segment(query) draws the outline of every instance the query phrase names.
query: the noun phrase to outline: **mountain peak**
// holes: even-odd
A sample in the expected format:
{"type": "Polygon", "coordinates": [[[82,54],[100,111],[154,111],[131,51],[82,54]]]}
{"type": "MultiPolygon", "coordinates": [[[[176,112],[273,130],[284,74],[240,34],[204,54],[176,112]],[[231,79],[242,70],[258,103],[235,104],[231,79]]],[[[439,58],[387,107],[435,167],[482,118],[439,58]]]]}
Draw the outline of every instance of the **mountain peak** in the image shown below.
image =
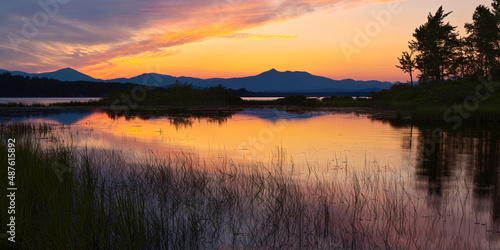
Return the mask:
{"type": "Polygon", "coordinates": [[[98,79],[95,79],[74,69],[67,67],[66,68],[60,69],[56,71],[52,72],[37,74],[37,76],[50,78],[57,79],[63,81],[95,81],[98,79]]]}
{"type": "Polygon", "coordinates": [[[56,71],[77,71],[74,69],[69,67],[65,67],[67,68],[63,68],[56,71]]]}
{"type": "Polygon", "coordinates": [[[264,75],[273,74],[282,73],[278,71],[274,68],[271,68],[273,69],[264,72],[258,75],[264,75]]]}
{"type": "Polygon", "coordinates": [[[222,79],[222,78],[203,79],[188,77],[177,77],[155,73],[145,73],[141,75],[129,78],[122,78],[107,80],[96,79],[70,68],[64,68],[57,71],[37,74],[30,74],[23,72],[10,71],[12,74],[35,77],[44,77],[56,79],[62,81],[86,81],[134,83],[141,84],[165,87],[169,86],[177,80],[184,82],[189,82],[198,87],[205,87],[216,86],[220,84],[226,87],[234,89],[245,88],[250,91],[263,92],[298,92],[302,93],[311,92],[346,92],[371,89],[385,89],[389,88],[393,85],[387,82],[373,81],[358,81],[350,79],[336,80],[311,74],[305,71],[279,71],[273,68],[258,75],[253,76],[222,79]]]}
{"type": "Polygon", "coordinates": [[[63,68],[53,72],[52,73],[77,73],[84,74],[72,68],[66,67],[67,68],[63,68]]]}

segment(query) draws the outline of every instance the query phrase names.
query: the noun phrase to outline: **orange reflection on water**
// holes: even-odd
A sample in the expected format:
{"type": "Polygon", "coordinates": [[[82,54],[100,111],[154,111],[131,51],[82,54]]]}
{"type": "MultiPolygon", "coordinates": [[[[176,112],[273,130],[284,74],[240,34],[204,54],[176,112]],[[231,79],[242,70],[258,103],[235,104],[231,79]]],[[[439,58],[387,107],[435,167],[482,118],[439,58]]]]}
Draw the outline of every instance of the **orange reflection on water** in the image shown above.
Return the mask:
{"type": "Polygon", "coordinates": [[[96,146],[111,149],[119,147],[132,152],[146,152],[150,151],[164,153],[173,151],[194,152],[198,153],[201,158],[209,158],[222,155],[226,155],[235,160],[266,161],[271,158],[276,147],[283,147],[296,163],[315,163],[322,164],[341,159],[354,167],[363,167],[366,161],[380,160],[399,165],[403,164],[403,156],[401,146],[401,138],[410,134],[410,128],[395,128],[381,122],[369,119],[366,115],[344,114],[319,114],[291,119],[265,118],[258,115],[242,113],[235,115],[223,122],[215,122],[205,119],[191,118],[175,122],[172,118],[163,118],[144,120],[137,118],[130,119],[120,118],[113,120],[103,113],[96,113],[82,120],[74,127],[78,130],[90,130],[95,138],[97,134],[101,141],[96,146]]]}
{"type": "MultiPolygon", "coordinates": [[[[145,120],[138,118],[128,119],[123,118],[111,119],[106,113],[95,113],[78,119],[71,127],[71,131],[78,146],[89,145],[96,148],[124,150],[133,160],[142,155],[148,155],[149,151],[168,154],[181,152],[185,155],[199,157],[201,164],[193,164],[202,169],[217,168],[218,159],[226,156],[236,161],[263,162],[262,168],[271,172],[278,164],[267,164],[272,156],[276,156],[276,145],[285,148],[296,164],[297,173],[291,164],[284,164],[305,187],[313,179],[329,181],[342,202],[332,203],[336,211],[346,211],[359,198],[354,194],[362,194],[364,200],[361,210],[350,217],[340,213],[339,221],[356,217],[357,222],[373,231],[388,230],[387,235],[408,235],[414,238],[415,244],[425,249],[442,249],[433,243],[441,244],[444,233],[454,239],[451,248],[468,249],[462,242],[473,242],[482,248],[498,249],[500,226],[500,210],[499,165],[500,132],[496,126],[492,129],[486,126],[474,130],[466,129],[444,134],[441,141],[430,140],[434,135],[431,129],[396,126],[372,119],[367,115],[357,115],[353,113],[316,113],[296,114],[270,110],[245,110],[224,118],[187,118],[182,115],[145,120]],[[391,218],[394,211],[400,209],[411,222],[410,231],[399,232],[399,218],[387,225],[389,220],[379,220],[388,210],[391,218]],[[305,175],[310,167],[320,171],[319,176],[305,175]],[[429,142],[436,150],[426,153],[429,142]],[[442,233],[436,234],[431,227],[442,233]],[[204,164],[207,158],[211,164],[204,164]]],[[[33,123],[44,122],[44,119],[31,119],[33,123]]],[[[318,195],[314,189],[309,189],[311,196],[318,195]]],[[[240,167],[256,167],[251,163],[240,167]]]]}

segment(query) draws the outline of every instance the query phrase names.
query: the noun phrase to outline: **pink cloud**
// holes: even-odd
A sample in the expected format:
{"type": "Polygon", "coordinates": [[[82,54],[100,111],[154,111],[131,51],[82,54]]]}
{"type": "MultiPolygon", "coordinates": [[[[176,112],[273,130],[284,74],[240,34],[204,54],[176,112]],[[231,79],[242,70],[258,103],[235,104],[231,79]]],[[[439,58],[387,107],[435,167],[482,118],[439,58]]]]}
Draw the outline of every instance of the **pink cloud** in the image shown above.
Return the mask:
{"type": "Polygon", "coordinates": [[[387,2],[387,0],[368,1],[358,0],[347,1],[305,0],[227,0],[223,1],[217,0],[210,1],[194,0],[172,1],[150,0],[137,1],[133,0],[92,0],[80,1],[74,0],[64,5],[60,5],[56,16],[50,17],[46,25],[37,28],[38,32],[32,37],[18,44],[18,52],[14,51],[6,34],[15,34],[24,39],[22,31],[24,23],[20,20],[24,17],[31,21],[33,16],[44,11],[39,5],[16,1],[2,3],[9,12],[1,15],[0,38],[0,55],[3,59],[0,63],[0,68],[12,70],[23,70],[32,72],[50,70],[68,66],[79,68],[83,67],[92,68],[111,67],[115,64],[109,61],[116,58],[132,57],[140,54],[151,57],[170,55],[163,49],[201,41],[214,37],[231,36],[259,39],[293,38],[293,35],[265,35],[237,34],[239,31],[283,19],[292,18],[340,3],[355,4],[362,3],[387,2]]]}

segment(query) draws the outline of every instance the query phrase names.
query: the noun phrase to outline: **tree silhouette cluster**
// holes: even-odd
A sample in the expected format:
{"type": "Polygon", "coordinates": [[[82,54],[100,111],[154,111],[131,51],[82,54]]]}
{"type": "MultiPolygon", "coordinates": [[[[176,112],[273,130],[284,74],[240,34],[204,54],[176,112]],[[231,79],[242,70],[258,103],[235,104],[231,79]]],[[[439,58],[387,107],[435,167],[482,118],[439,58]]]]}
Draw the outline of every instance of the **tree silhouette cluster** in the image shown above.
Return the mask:
{"type": "Polygon", "coordinates": [[[201,105],[238,104],[243,101],[234,93],[248,93],[247,89],[242,89],[236,90],[228,89],[220,85],[201,89],[193,87],[192,84],[184,83],[177,81],[166,89],[157,87],[147,90],[143,86],[130,83],[111,83],[80,81],[72,82],[64,82],[53,79],[14,75],[9,72],[0,74],[0,97],[104,97],[99,103],[105,105],[114,104],[118,105],[128,103],[125,101],[138,94],[133,91],[139,89],[145,91],[144,96],[134,104],[143,105],[201,105]]]}
{"type": "MultiPolygon", "coordinates": [[[[133,104],[132,109],[135,105],[140,106],[158,105],[175,106],[208,105],[223,105],[240,104],[242,103],[242,99],[234,94],[232,89],[229,89],[220,85],[212,87],[202,88],[195,88],[191,83],[183,83],[177,80],[174,84],[170,85],[167,89],[163,89],[163,91],[159,91],[156,89],[153,91],[146,90],[143,94],[144,98],[140,98],[133,104]]],[[[132,89],[124,91],[113,91],[100,101],[104,104],[119,105],[129,105],[128,101],[134,94],[132,89]]]]}
{"type": "Polygon", "coordinates": [[[125,91],[131,89],[139,85],[129,83],[124,84],[118,83],[107,83],[82,81],[72,82],[63,82],[55,79],[32,77],[27,76],[13,75],[8,72],[0,74],[0,97],[103,97],[109,92],[114,90],[119,91],[125,91]]]}
{"type": "Polygon", "coordinates": [[[482,77],[494,80],[500,79],[500,0],[493,0],[491,8],[480,4],[474,12],[471,23],[464,24],[468,36],[460,37],[454,26],[444,20],[453,12],[444,12],[442,5],[435,14],[429,13],[426,23],[416,28],[413,34],[414,40],[409,42],[409,52],[405,51],[399,59],[398,68],[409,74],[411,83],[413,84],[413,74],[417,69],[419,73],[418,78],[420,84],[439,82],[448,79],[469,79],[477,77],[482,77]]]}

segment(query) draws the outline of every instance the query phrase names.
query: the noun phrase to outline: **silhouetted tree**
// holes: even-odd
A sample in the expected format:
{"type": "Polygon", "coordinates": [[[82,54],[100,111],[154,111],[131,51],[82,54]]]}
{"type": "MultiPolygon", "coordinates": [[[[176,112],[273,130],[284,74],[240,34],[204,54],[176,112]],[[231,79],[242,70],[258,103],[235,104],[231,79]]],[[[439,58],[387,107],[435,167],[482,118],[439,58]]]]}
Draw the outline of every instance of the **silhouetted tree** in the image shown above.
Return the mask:
{"type": "Polygon", "coordinates": [[[475,54],[475,49],[472,43],[468,37],[464,38],[460,38],[459,42],[459,46],[457,50],[453,64],[450,70],[450,75],[453,75],[457,79],[470,78],[476,74],[478,66],[475,54]]]}
{"type": "Polygon", "coordinates": [[[420,81],[425,82],[429,81],[434,82],[442,81],[453,72],[453,62],[457,54],[459,47],[459,42],[458,35],[455,31],[456,28],[449,23],[444,24],[444,20],[451,12],[445,13],[442,6],[441,6],[433,16],[430,12],[426,23],[415,29],[413,36],[416,40],[410,41],[410,47],[412,51],[417,53],[416,59],[417,67],[421,73],[419,77],[420,81]]]}
{"type": "Polygon", "coordinates": [[[416,62],[415,58],[412,58],[412,55],[405,51],[403,53],[401,58],[398,58],[400,65],[396,65],[396,67],[400,68],[404,73],[409,73],[411,85],[413,86],[413,72],[415,68],[416,64],[416,62]]]}
{"type": "Polygon", "coordinates": [[[473,22],[465,24],[465,29],[469,35],[468,39],[473,45],[478,68],[476,74],[483,77],[490,76],[493,74],[497,74],[496,69],[498,69],[498,53],[500,37],[500,28],[498,24],[498,20],[494,13],[487,7],[483,5],[479,5],[476,9],[473,15],[473,22]]]}
{"type": "Polygon", "coordinates": [[[494,15],[498,18],[496,19],[500,19],[500,0],[493,0],[492,6],[494,15]]]}

